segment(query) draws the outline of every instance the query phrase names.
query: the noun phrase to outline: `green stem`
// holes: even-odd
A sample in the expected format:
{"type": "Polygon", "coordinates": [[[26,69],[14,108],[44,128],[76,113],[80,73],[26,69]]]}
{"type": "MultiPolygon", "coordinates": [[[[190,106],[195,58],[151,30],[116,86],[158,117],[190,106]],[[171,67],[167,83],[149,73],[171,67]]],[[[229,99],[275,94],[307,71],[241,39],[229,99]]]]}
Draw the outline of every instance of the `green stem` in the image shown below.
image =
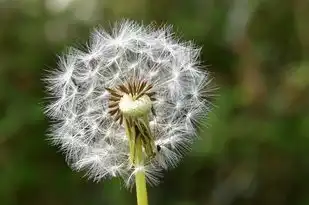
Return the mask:
{"type": "MultiPolygon", "coordinates": [[[[138,171],[135,176],[136,185],[137,203],[139,205],[148,205],[147,189],[146,185],[146,181],[145,172],[143,171],[138,171]]],[[[135,159],[135,163],[138,165],[143,165],[143,164],[142,143],[140,139],[137,139],[136,142],[135,152],[136,150],[135,159]]]]}
{"type": "MultiPolygon", "coordinates": [[[[130,155],[130,162],[135,166],[143,166],[144,163],[142,147],[143,147],[141,138],[137,134],[135,128],[135,126],[129,126],[129,124],[125,119],[124,122],[126,133],[129,139],[130,155]]],[[[148,205],[147,189],[146,184],[146,178],[145,173],[142,169],[141,171],[137,171],[135,175],[136,190],[137,200],[137,205],[148,205]]]]}

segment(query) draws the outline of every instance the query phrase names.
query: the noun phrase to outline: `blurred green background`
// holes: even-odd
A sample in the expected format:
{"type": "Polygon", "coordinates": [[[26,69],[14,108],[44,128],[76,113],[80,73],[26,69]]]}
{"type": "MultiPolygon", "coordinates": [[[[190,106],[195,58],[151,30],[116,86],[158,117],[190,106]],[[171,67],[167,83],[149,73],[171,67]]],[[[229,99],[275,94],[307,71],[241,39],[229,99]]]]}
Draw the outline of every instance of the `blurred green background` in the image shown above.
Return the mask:
{"type": "Polygon", "coordinates": [[[159,24],[166,23],[173,24],[176,33],[186,40],[194,39],[197,44],[203,46],[202,58],[215,79],[216,86],[220,87],[213,101],[216,106],[208,118],[202,122],[208,127],[200,130],[200,138],[190,153],[177,168],[165,173],[164,181],[157,187],[149,188],[150,205],[309,205],[309,5],[309,0],[0,0],[0,205],[126,205],[135,204],[135,194],[121,187],[121,181],[116,179],[95,183],[83,178],[83,173],[72,172],[66,164],[62,155],[57,148],[49,145],[45,136],[48,123],[42,112],[44,91],[41,79],[45,69],[55,68],[57,61],[57,55],[70,45],[80,45],[87,41],[89,34],[93,27],[99,25],[109,28],[110,22],[124,18],[129,18],[147,23],[155,21],[159,24]]]}

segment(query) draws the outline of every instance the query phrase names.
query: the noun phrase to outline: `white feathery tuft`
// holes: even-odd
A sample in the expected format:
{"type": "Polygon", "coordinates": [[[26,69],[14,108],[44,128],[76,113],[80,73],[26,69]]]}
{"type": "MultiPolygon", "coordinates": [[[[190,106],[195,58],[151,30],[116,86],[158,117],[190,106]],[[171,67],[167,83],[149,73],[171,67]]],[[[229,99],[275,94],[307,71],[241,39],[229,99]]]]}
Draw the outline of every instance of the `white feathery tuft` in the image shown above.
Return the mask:
{"type": "Polygon", "coordinates": [[[51,102],[46,108],[46,114],[55,122],[50,129],[50,138],[66,155],[68,163],[76,170],[85,170],[88,177],[96,181],[109,177],[120,176],[124,178],[128,188],[134,183],[133,179],[136,172],[145,172],[148,182],[154,185],[159,182],[161,171],[175,167],[179,161],[189,149],[196,136],[196,125],[199,118],[207,114],[210,109],[210,103],[206,100],[210,95],[210,81],[208,73],[200,67],[199,57],[201,49],[196,47],[190,42],[182,42],[174,36],[171,27],[163,27],[156,30],[153,25],[144,26],[132,21],[125,20],[116,24],[110,34],[102,29],[98,29],[93,32],[85,52],[71,47],[65,55],[59,58],[59,64],[57,69],[50,71],[44,80],[51,102]],[[152,91],[156,93],[153,105],[156,115],[149,114],[150,126],[158,151],[155,157],[146,164],[132,167],[129,158],[129,145],[123,125],[115,122],[113,117],[108,113],[109,93],[105,88],[119,85],[135,77],[140,80],[144,80],[153,85],[152,91]]]}

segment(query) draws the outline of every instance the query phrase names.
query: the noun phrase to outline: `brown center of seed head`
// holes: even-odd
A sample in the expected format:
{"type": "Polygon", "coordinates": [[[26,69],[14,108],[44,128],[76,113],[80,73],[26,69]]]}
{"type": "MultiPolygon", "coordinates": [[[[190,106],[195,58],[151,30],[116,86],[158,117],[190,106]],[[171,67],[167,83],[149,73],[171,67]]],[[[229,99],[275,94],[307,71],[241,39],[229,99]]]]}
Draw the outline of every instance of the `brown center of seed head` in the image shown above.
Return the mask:
{"type": "Polygon", "coordinates": [[[132,99],[134,101],[139,100],[142,96],[147,95],[150,99],[151,101],[155,101],[154,94],[155,96],[155,92],[151,92],[151,90],[153,86],[145,81],[141,81],[133,80],[132,82],[128,82],[115,87],[116,88],[106,88],[106,90],[110,93],[108,111],[110,115],[115,117],[114,118],[115,122],[119,121],[120,125],[121,123],[122,125],[124,116],[123,115],[124,113],[120,110],[119,105],[120,102],[124,95],[129,95],[132,99]]]}

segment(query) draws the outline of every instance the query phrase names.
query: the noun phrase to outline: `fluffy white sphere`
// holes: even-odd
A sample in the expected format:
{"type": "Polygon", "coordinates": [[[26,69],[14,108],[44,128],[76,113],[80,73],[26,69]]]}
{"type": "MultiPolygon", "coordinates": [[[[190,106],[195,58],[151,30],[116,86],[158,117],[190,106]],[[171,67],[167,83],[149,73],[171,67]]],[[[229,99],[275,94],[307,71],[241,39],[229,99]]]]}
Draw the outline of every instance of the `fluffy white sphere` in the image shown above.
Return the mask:
{"type": "Polygon", "coordinates": [[[75,170],[86,170],[89,177],[97,181],[107,177],[116,176],[122,176],[129,185],[135,172],[144,171],[150,183],[154,184],[158,182],[158,175],[161,170],[176,166],[179,160],[190,146],[196,134],[196,120],[209,111],[209,104],[206,99],[209,90],[208,86],[210,81],[205,70],[201,69],[199,60],[200,48],[196,48],[191,42],[181,42],[174,37],[170,27],[163,27],[156,30],[153,25],[143,26],[131,21],[122,21],[114,26],[110,34],[100,29],[93,31],[86,52],[71,47],[64,56],[60,58],[58,69],[50,71],[45,80],[51,101],[46,108],[47,115],[52,119],[54,123],[50,130],[51,140],[65,152],[68,162],[75,170]],[[110,95],[106,88],[113,88],[135,78],[145,81],[152,85],[151,91],[155,93],[153,105],[156,115],[149,113],[151,131],[158,149],[157,155],[143,166],[131,166],[129,160],[129,145],[123,125],[116,122],[108,112],[109,99],[110,95]]]}

